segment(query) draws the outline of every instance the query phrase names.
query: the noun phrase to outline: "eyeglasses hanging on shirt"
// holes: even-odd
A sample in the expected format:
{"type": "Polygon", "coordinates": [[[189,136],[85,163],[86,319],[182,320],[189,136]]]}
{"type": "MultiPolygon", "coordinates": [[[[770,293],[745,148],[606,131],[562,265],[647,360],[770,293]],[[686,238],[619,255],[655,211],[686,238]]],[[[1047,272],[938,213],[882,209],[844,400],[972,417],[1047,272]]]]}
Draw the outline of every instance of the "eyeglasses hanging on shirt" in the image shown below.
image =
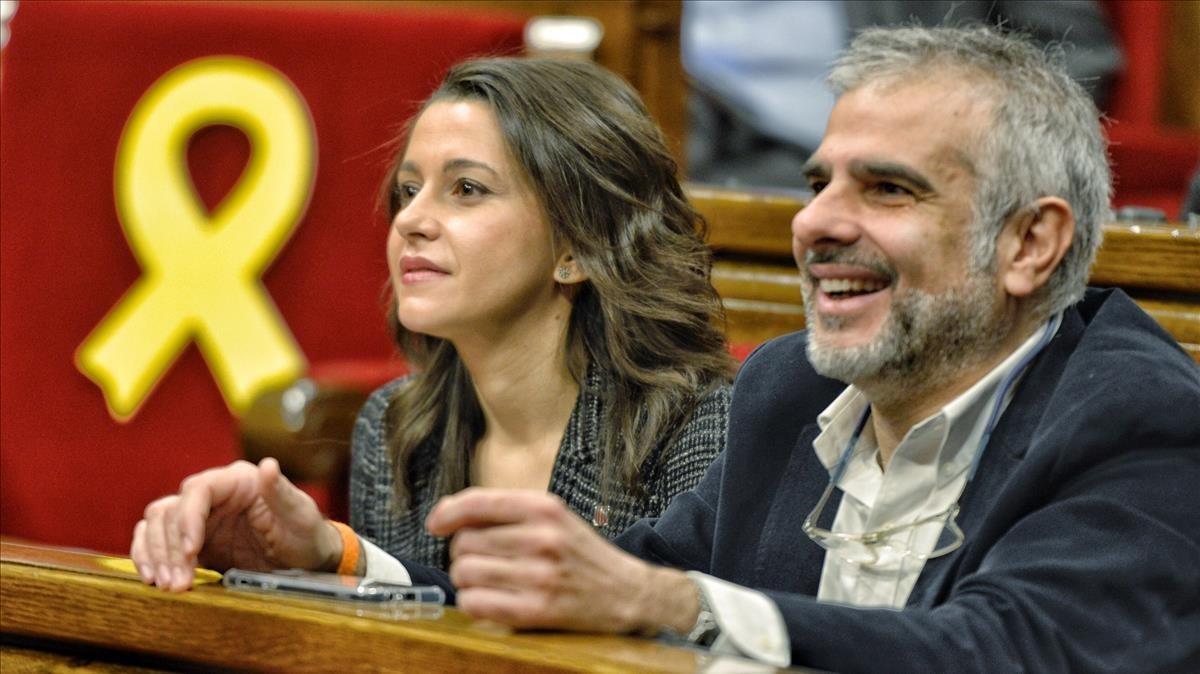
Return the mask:
{"type": "MultiPolygon", "coordinates": [[[[803,522],[802,531],[824,549],[851,563],[867,565],[874,564],[882,558],[898,559],[926,560],[946,555],[961,547],[966,537],[956,520],[959,509],[957,503],[938,513],[911,522],[860,533],[840,532],[816,526],[835,487],[841,481],[867,422],[871,409],[869,405],[864,410],[831,476],[830,481],[816,505],[803,522]],[[914,539],[937,541],[930,552],[917,552],[910,547],[914,539]],[[935,529],[925,535],[927,526],[935,529]]],[[[973,478],[985,448],[1000,417],[1004,402],[1011,388],[1034,359],[1051,340],[1061,322],[1058,316],[1049,321],[1039,341],[1002,380],[982,435],[973,457],[967,481],[973,478]]]]}

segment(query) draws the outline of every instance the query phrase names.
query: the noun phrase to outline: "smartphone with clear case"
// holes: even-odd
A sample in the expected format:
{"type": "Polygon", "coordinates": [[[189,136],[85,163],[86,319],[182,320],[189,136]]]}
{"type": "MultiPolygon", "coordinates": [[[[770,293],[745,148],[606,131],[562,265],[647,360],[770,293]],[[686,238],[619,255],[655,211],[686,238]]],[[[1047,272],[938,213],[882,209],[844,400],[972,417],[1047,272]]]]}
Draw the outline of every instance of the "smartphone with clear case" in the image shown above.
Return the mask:
{"type": "Polygon", "coordinates": [[[300,570],[251,571],[233,568],[223,574],[222,582],[228,589],[266,593],[279,593],[310,597],[368,603],[374,605],[414,604],[439,606],[445,604],[445,592],[438,586],[408,586],[366,578],[300,570]]]}

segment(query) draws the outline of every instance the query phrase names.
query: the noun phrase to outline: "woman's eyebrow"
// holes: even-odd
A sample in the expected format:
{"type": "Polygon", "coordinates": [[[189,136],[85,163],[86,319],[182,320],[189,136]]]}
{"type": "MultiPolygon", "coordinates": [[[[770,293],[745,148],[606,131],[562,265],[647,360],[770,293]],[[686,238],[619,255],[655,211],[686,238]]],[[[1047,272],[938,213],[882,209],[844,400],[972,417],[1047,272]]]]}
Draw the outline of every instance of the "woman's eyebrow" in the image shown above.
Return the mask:
{"type": "Polygon", "coordinates": [[[498,178],[500,174],[487,163],[475,160],[463,158],[454,158],[445,162],[443,166],[443,173],[449,173],[453,171],[468,168],[475,168],[487,171],[498,178]]]}
{"type": "MultiPolygon", "coordinates": [[[[483,170],[490,173],[494,176],[499,177],[499,172],[486,163],[481,161],[463,158],[455,158],[446,161],[443,165],[443,173],[447,174],[457,170],[472,168],[483,170]]],[[[420,174],[421,172],[417,164],[410,160],[405,160],[398,167],[396,171],[397,175],[404,173],[420,174]]]]}

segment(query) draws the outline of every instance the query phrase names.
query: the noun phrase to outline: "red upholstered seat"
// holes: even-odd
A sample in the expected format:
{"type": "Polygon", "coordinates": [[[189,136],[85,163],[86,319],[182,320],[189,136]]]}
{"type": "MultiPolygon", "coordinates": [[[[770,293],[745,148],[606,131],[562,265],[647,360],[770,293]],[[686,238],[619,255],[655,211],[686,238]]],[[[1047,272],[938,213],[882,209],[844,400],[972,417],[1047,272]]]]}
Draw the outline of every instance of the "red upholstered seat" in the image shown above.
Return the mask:
{"type": "MultiPolygon", "coordinates": [[[[392,352],[383,316],[385,226],[374,210],[375,195],[392,151],[384,145],[451,64],[474,54],[512,52],[520,48],[524,20],[500,14],[447,15],[325,6],[239,5],[220,3],[27,3],[20,4],[4,51],[0,99],[0,253],[0,526],[3,534],[113,551],[126,550],[132,528],[148,501],[176,489],[184,475],[238,458],[236,415],[194,342],[182,350],[128,420],[114,420],[100,387],[81,372],[75,361],[82,345],[143,274],[115,205],[114,168],[121,135],[138,100],[168,71],[194,59],[222,55],[244,56],[277,71],[295,88],[311,113],[317,167],[301,218],[262,274],[262,282],[307,365],[342,359],[387,359],[392,352]]],[[[209,212],[216,212],[254,150],[243,132],[217,125],[195,134],[187,160],[199,195],[209,212]]],[[[214,275],[228,271],[228,260],[211,259],[214,275]]],[[[133,189],[162,190],[152,179],[133,189]]],[[[213,292],[201,282],[187,292],[213,292]]]]}
{"type": "Polygon", "coordinates": [[[1168,2],[1136,0],[1106,0],[1104,4],[1125,55],[1125,67],[1114,83],[1108,112],[1111,118],[1107,126],[1116,181],[1114,203],[1116,207],[1133,205],[1154,207],[1164,211],[1169,219],[1176,219],[1191,176],[1200,164],[1200,133],[1163,127],[1161,119],[1165,59],[1171,6],[1168,2]]]}
{"type": "Polygon", "coordinates": [[[734,343],[729,346],[731,354],[740,362],[745,360],[760,344],[738,343],[734,343]]]}

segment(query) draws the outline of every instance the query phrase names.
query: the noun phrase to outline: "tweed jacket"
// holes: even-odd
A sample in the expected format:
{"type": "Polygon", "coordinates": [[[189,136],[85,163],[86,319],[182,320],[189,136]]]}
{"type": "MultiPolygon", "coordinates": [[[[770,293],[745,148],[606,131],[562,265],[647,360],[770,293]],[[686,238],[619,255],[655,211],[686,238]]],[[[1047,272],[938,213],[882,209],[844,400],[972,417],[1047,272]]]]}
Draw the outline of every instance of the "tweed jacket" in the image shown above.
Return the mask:
{"type": "MultiPolygon", "coordinates": [[[[812,509],[831,477],[811,447],[819,431],[814,419],[843,386],[815,374],[805,355],[805,336],[799,332],[767,343],[746,360],[733,387],[727,448],[697,488],[679,497],[658,520],[642,520],[615,541],[640,557],[675,567],[696,570],[764,592],[780,608],[790,639],[793,664],[837,671],[939,672],[1200,671],[1200,400],[1200,369],[1171,338],[1121,291],[1093,291],[1065,313],[1059,331],[1026,372],[983,453],[978,471],[961,495],[958,521],[966,536],[961,549],[926,562],[904,610],[868,609],[818,602],[816,597],[825,552],[801,531],[800,521],[812,509]]],[[[831,499],[820,525],[828,527],[838,506],[831,499]]]]}
{"type": "MultiPolygon", "coordinates": [[[[724,448],[730,388],[722,385],[700,401],[671,447],[661,447],[649,457],[643,468],[643,493],[635,496],[618,484],[606,490],[601,487],[600,452],[605,406],[604,377],[592,366],[569,419],[551,475],[549,491],[561,497],[568,506],[610,539],[640,518],[659,515],[675,495],[696,486],[715,456],[724,448]]],[[[439,471],[438,458],[441,437],[432,438],[417,449],[409,468],[414,507],[406,511],[397,510],[393,489],[395,469],[388,450],[387,408],[391,397],[407,378],[401,378],[381,387],[371,395],[358,416],[353,433],[350,484],[350,525],[359,534],[406,563],[414,562],[436,570],[445,570],[449,564],[447,540],[429,535],[423,524],[435,502],[439,471]]]]}

